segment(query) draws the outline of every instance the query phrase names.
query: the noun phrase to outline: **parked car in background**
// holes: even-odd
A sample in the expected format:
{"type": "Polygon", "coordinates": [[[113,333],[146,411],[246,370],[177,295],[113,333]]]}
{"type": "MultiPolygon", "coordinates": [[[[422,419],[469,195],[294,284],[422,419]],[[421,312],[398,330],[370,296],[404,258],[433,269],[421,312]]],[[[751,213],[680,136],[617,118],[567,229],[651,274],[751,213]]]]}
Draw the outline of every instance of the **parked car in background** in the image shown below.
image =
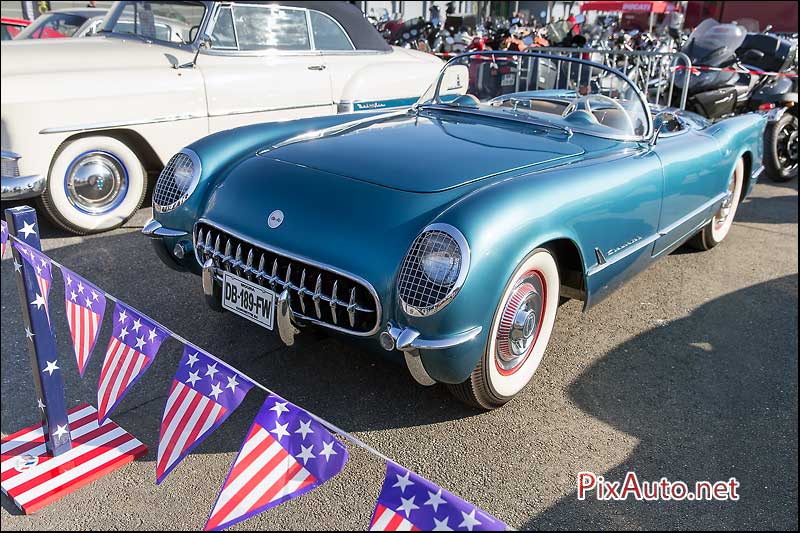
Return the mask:
{"type": "Polygon", "coordinates": [[[533,376],[544,354],[562,297],[583,300],[585,309],[597,303],[639,272],[687,241],[702,251],[720,244],[730,231],[738,207],[761,172],[762,139],[767,117],[753,113],[712,123],[696,114],[672,110],[653,113],[641,91],[619,71],[586,60],[526,53],[482,51],[454,58],[412,110],[363,117],[337,116],[249,126],[211,135],[177,152],[157,182],[153,198],[154,219],[143,228],[168,266],[201,274],[203,291],[213,309],[227,309],[276,332],[287,345],[310,324],[369,341],[399,357],[420,384],[444,383],[462,401],[486,409],[499,407],[520,392],[533,376]],[[538,76],[519,79],[519,88],[492,83],[483,71],[511,64],[520,72],[589,70],[589,78],[564,76],[542,83],[538,76]]]}
{"type": "Polygon", "coordinates": [[[2,44],[2,170],[2,199],[40,198],[41,207],[61,226],[78,234],[104,231],[123,224],[143,202],[149,176],[157,176],[173,153],[183,146],[207,134],[252,123],[410,106],[426,89],[443,62],[431,55],[388,46],[356,7],[344,2],[289,2],[273,4],[244,2],[169,2],[125,1],[114,4],[94,38],[31,42],[14,40],[2,44]],[[60,83],[54,88],[51,77],[58,70],[60,83]]]}
{"type": "Polygon", "coordinates": [[[14,38],[18,40],[81,37],[93,34],[98,27],[106,13],[107,9],[93,8],[70,8],[49,11],[41,15],[14,38]]]}
{"type": "Polygon", "coordinates": [[[23,19],[18,19],[6,17],[2,17],[0,20],[0,34],[2,37],[2,41],[10,40],[17,36],[22,30],[30,24],[30,21],[23,19]]]}

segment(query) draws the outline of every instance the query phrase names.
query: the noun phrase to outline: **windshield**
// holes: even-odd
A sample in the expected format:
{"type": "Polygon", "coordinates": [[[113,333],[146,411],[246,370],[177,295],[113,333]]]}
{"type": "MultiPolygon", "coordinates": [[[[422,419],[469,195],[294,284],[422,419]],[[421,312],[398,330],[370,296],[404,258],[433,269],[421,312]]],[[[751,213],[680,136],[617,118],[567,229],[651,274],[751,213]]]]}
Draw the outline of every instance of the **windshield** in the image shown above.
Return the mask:
{"type": "Polygon", "coordinates": [[[202,2],[184,2],[180,1],[168,2],[128,1],[118,3],[109,14],[100,33],[111,33],[127,35],[135,35],[149,41],[160,41],[181,44],[189,44],[193,42],[205,15],[206,8],[202,2]]]}
{"type": "Polygon", "coordinates": [[[87,18],[76,14],[62,13],[50,13],[41,16],[25,29],[18,34],[15,39],[65,38],[73,36],[78,29],[86,22],[87,18]]]}
{"type": "Polygon", "coordinates": [[[481,52],[460,56],[450,61],[441,72],[437,80],[417,104],[483,114],[557,128],[569,132],[575,131],[608,138],[638,140],[648,138],[652,130],[651,119],[644,96],[631,82],[620,73],[602,65],[578,59],[537,54],[501,52],[481,52]]]}
{"type": "Polygon", "coordinates": [[[744,27],[734,24],[721,24],[712,19],[706,19],[696,27],[691,34],[683,51],[689,56],[693,63],[705,65],[716,62],[722,62],[734,54],[736,49],[744,42],[747,32],[744,27]]]}

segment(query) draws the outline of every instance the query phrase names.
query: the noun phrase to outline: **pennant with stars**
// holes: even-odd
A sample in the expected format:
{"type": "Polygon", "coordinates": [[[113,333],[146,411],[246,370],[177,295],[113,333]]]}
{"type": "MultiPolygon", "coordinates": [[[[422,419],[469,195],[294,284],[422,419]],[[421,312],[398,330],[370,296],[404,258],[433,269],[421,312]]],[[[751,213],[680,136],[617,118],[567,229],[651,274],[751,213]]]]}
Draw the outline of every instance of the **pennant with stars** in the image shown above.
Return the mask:
{"type": "Polygon", "coordinates": [[[161,482],[182,459],[186,456],[209,435],[219,427],[241,403],[248,392],[253,387],[253,383],[225,364],[214,359],[204,352],[185,344],[184,353],[173,381],[162,418],[156,468],[157,484],[161,482]]]}
{"type": "Polygon", "coordinates": [[[348,455],[345,446],[305,411],[274,394],[270,394],[258,414],[226,479],[205,527],[206,530],[221,530],[314,489],[339,473],[345,465],[348,455]]]}
{"type": "Polygon", "coordinates": [[[165,330],[157,324],[145,318],[133,309],[118,301],[113,314],[114,319],[113,334],[108,346],[98,385],[98,418],[101,424],[124,397],[133,384],[141,377],[153,361],[161,344],[168,336],[165,330]]]}
{"type": "Polygon", "coordinates": [[[4,221],[0,221],[0,247],[1,249],[0,256],[4,256],[9,233],[7,223],[4,221]]]}
{"type": "Polygon", "coordinates": [[[64,282],[66,306],[66,313],[80,376],[82,377],[95,346],[104,314],[106,299],[103,292],[91,283],[62,266],[64,282]]]}
{"type": "Polygon", "coordinates": [[[502,531],[510,529],[506,524],[469,503],[440,488],[429,481],[392,462],[387,462],[387,471],[370,526],[370,531],[502,531]]]}
{"type": "MultiPolygon", "coordinates": [[[[43,311],[47,317],[49,325],[50,321],[49,308],[49,292],[52,285],[52,264],[48,257],[38,250],[22,242],[16,241],[11,244],[17,250],[25,262],[34,270],[38,288],[33,301],[30,302],[31,312],[37,311],[43,311]]],[[[21,266],[15,263],[15,270],[19,271],[21,266]]]]}

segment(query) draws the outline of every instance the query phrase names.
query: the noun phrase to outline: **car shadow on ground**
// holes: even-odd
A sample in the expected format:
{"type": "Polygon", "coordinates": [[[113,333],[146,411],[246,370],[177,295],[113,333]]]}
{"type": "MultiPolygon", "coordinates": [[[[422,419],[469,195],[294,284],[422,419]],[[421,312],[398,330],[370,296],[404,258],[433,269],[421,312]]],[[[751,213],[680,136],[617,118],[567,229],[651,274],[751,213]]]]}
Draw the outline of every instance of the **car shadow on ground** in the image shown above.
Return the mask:
{"type": "Polygon", "coordinates": [[[798,276],[792,275],[749,287],[710,301],[683,318],[646,332],[617,347],[579,376],[568,388],[569,397],[588,414],[640,440],[637,447],[625,461],[609,471],[595,472],[609,481],[622,481],[629,470],[636,473],[640,481],[657,481],[666,476],[671,481],[727,480],[734,476],[741,484],[739,502],[643,502],[598,502],[591,492],[585,501],[579,501],[574,491],[526,523],[524,529],[685,529],[796,529],[798,524],[797,493],[798,460],[797,451],[797,344],[798,276]],[[755,338],[763,339],[760,350],[748,353],[741,349],[755,338]],[[785,511],[776,515],[775,508],[785,511]]]}

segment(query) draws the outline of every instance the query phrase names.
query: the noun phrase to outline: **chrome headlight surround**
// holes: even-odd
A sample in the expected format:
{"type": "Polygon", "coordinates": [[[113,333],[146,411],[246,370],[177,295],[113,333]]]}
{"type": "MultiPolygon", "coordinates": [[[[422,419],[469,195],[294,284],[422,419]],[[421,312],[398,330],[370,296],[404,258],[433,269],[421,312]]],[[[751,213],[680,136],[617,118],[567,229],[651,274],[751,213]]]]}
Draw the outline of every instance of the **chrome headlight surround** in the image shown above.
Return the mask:
{"type": "Polygon", "coordinates": [[[434,223],[424,228],[412,243],[404,257],[397,280],[397,294],[402,309],[407,315],[417,317],[429,316],[439,311],[451,302],[462,288],[470,268],[470,249],[466,239],[460,231],[451,225],[444,223],[434,223]],[[449,283],[439,283],[429,277],[423,264],[423,259],[426,254],[443,253],[453,253],[458,251],[458,272],[455,280],[449,283]]]}
{"type": "Polygon", "coordinates": [[[152,205],[157,212],[164,213],[172,211],[184,203],[191,195],[198,185],[202,172],[201,162],[197,154],[190,149],[184,148],[174,155],[169,161],[160,174],[154,189],[152,205]],[[188,166],[190,167],[188,172],[184,169],[188,166]]]}

